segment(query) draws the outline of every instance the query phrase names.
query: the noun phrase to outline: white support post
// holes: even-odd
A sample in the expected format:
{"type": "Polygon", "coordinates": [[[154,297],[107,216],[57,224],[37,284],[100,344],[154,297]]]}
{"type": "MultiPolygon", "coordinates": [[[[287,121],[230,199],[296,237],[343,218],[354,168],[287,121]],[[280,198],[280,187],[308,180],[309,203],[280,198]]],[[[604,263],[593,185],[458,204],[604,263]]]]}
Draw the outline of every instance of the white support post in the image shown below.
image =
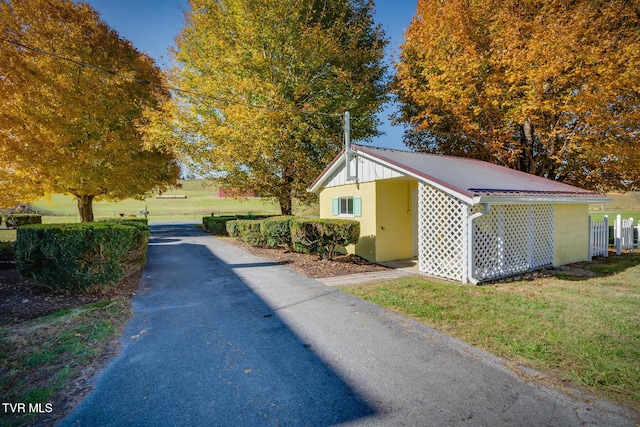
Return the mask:
{"type": "Polygon", "coordinates": [[[616,220],[614,228],[614,244],[616,251],[616,255],[621,255],[622,239],[622,219],[620,214],[616,215],[616,220]]]}
{"type": "Polygon", "coordinates": [[[591,221],[591,215],[589,215],[589,258],[586,260],[590,262],[593,261],[593,249],[594,249],[593,245],[596,240],[594,239],[594,235],[595,231],[593,228],[593,221],[591,221]]]}
{"type": "Polygon", "coordinates": [[[624,232],[628,233],[628,237],[629,241],[625,242],[631,254],[632,253],[634,252],[634,234],[633,217],[629,218],[629,229],[624,232]]]}
{"type": "Polygon", "coordinates": [[[608,215],[604,215],[604,233],[606,237],[604,243],[605,248],[604,253],[604,257],[608,257],[609,233],[609,220],[608,215]]]}

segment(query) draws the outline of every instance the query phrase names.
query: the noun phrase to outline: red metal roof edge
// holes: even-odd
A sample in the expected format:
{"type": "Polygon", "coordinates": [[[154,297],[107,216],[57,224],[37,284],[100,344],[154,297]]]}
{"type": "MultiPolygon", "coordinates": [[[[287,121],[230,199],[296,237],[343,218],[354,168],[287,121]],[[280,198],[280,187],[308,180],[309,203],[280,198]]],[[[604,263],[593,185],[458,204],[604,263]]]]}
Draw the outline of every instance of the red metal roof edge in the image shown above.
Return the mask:
{"type": "MultiPolygon", "coordinates": [[[[602,197],[603,195],[577,187],[555,181],[549,180],[554,183],[577,189],[579,191],[555,190],[516,190],[494,189],[477,189],[473,188],[465,189],[452,185],[448,182],[434,177],[423,172],[410,168],[403,164],[390,159],[388,157],[380,155],[378,151],[388,151],[426,155],[437,156],[444,158],[461,159],[468,161],[481,163],[483,167],[502,170],[506,168],[504,167],[477,159],[452,156],[413,152],[395,149],[376,147],[368,147],[356,144],[351,145],[357,151],[361,151],[374,157],[380,159],[401,169],[440,185],[451,190],[469,197],[478,196],[480,192],[486,195],[498,195],[503,194],[568,196],[595,197],[602,197]],[[375,149],[375,152],[370,149],[375,149]]],[[[541,177],[512,169],[507,168],[508,172],[528,175],[532,179],[548,179],[541,177]]]]}
{"type": "MultiPolygon", "coordinates": [[[[503,170],[504,167],[476,159],[470,158],[463,158],[452,156],[413,152],[409,151],[388,148],[376,147],[370,147],[357,144],[350,145],[355,152],[361,152],[383,161],[399,169],[413,175],[424,179],[467,197],[471,198],[483,195],[497,195],[538,196],[544,195],[561,197],[560,196],[574,197],[576,196],[592,198],[602,197],[603,195],[566,184],[554,181],[553,182],[577,189],[579,191],[553,190],[515,190],[474,188],[465,189],[452,185],[448,182],[425,173],[421,171],[410,168],[400,162],[388,158],[379,152],[387,151],[436,156],[445,158],[462,159],[466,161],[479,162],[484,167],[503,170]]],[[[341,160],[345,152],[344,147],[340,152],[314,181],[309,187],[309,189],[313,188],[324,179],[326,174],[333,168],[335,164],[341,160]]],[[[512,169],[507,170],[512,173],[531,175],[531,178],[545,179],[545,178],[512,169]]]]}
{"type": "MultiPolygon", "coordinates": [[[[355,151],[361,151],[374,157],[382,159],[386,162],[412,174],[423,178],[470,198],[474,196],[474,193],[450,184],[450,183],[426,174],[420,171],[410,168],[403,164],[392,160],[377,153],[372,152],[363,146],[354,144],[351,146],[357,150],[355,151]]],[[[407,153],[407,151],[397,150],[384,148],[372,147],[381,150],[386,150],[407,153]]]]}

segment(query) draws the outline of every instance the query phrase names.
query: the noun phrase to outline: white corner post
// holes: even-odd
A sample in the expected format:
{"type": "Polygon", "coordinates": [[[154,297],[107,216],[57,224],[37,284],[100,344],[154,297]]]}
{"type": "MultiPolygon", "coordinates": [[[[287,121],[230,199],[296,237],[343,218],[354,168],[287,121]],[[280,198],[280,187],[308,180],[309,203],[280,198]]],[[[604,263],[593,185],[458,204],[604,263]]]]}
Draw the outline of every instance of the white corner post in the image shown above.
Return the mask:
{"type": "Polygon", "coordinates": [[[474,285],[476,285],[480,282],[473,275],[474,256],[473,245],[474,240],[473,237],[473,224],[475,219],[484,215],[489,211],[490,207],[489,203],[482,204],[483,210],[468,217],[468,236],[467,240],[468,244],[467,248],[468,252],[467,259],[467,275],[468,281],[474,285]]]}
{"type": "Polygon", "coordinates": [[[605,241],[604,242],[604,257],[608,257],[609,237],[609,219],[608,215],[604,215],[604,233],[606,237],[605,241]]]}
{"type": "Polygon", "coordinates": [[[621,255],[622,243],[622,219],[620,214],[619,213],[616,217],[614,231],[614,244],[616,252],[616,255],[621,255]]]}
{"type": "Polygon", "coordinates": [[[589,216],[589,256],[587,257],[587,261],[591,262],[593,259],[593,247],[595,240],[594,238],[595,232],[593,228],[593,222],[591,219],[591,215],[587,215],[589,216]]]}

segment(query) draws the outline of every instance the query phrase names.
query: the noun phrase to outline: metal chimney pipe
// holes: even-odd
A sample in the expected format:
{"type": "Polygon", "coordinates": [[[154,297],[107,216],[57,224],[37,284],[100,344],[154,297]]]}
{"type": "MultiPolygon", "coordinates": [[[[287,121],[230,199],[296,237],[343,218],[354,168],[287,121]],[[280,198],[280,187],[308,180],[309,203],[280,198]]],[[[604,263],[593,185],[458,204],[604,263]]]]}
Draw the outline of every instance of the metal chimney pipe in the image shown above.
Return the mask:
{"type": "Polygon", "coordinates": [[[352,154],[350,136],[350,115],[349,111],[345,111],[344,116],[344,129],[345,151],[345,156],[347,180],[353,180],[357,177],[351,173],[351,166],[352,154]]]}

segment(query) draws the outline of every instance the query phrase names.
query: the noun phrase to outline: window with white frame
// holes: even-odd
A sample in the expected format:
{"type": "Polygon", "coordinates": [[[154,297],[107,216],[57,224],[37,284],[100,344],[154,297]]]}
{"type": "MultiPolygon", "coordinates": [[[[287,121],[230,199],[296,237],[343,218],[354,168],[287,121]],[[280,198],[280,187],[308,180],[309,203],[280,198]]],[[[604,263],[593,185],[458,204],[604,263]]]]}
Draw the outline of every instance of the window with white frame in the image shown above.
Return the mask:
{"type": "Polygon", "coordinates": [[[353,215],[354,211],[353,209],[354,207],[354,201],[353,197],[343,197],[338,199],[339,201],[339,210],[338,214],[341,215],[353,215]]]}
{"type": "Polygon", "coordinates": [[[332,210],[334,216],[362,216],[362,201],[361,197],[340,197],[332,199],[333,205],[332,210]]]}

